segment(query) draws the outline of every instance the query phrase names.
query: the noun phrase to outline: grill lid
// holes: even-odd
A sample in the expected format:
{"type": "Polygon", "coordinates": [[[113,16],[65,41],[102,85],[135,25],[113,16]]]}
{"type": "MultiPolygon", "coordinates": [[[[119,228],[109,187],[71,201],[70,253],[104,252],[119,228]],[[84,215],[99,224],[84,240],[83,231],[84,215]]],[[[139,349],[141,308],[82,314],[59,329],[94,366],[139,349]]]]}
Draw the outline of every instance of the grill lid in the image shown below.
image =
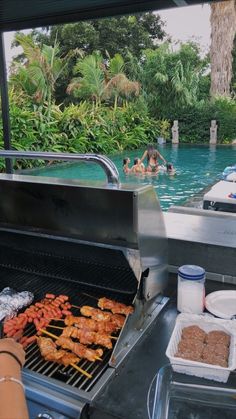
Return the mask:
{"type": "Polygon", "coordinates": [[[82,183],[75,180],[65,180],[54,178],[47,178],[19,175],[11,175],[1,174],[0,179],[0,194],[5,198],[0,201],[0,227],[10,229],[55,237],[59,236],[65,240],[72,239],[85,243],[93,244],[97,246],[119,249],[126,257],[138,281],[147,276],[142,285],[142,294],[146,299],[150,299],[163,290],[166,282],[167,272],[167,243],[162,212],[155,191],[151,185],[138,186],[134,185],[122,185],[116,189],[101,183],[82,183]]]}

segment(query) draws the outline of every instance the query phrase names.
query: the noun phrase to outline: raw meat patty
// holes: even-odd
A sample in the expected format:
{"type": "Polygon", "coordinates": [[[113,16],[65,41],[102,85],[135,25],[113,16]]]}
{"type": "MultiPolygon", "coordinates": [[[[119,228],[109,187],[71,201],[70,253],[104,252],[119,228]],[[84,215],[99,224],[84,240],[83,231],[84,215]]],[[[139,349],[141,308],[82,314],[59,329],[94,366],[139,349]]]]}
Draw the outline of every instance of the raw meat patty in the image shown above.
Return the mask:
{"type": "Polygon", "coordinates": [[[216,331],[212,331],[207,334],[206,341],[207,344],[223,344],[227,346],[231,345],[230,344],[230,335],[222,331],[220,331],[214,330],[216,331]]]}
{"type": "Polygon", "coordinates": [[[197,326],[189,326],[184,328],[183,327],[182,334],[182,339],[196,339],[199,341],[204,342],[206,335],[206,334],[202,329],[197,326]]]}
{"type": "Polygon", "coordinates": [[[178,352],[183,352],[188,351],[192,352],[193,351],[201,356],[202,353],[204,348],[204,343],[195,339],[189,339],[185,338],[187,339],[181,339],[181,340],[178,345],[178,352]]]}

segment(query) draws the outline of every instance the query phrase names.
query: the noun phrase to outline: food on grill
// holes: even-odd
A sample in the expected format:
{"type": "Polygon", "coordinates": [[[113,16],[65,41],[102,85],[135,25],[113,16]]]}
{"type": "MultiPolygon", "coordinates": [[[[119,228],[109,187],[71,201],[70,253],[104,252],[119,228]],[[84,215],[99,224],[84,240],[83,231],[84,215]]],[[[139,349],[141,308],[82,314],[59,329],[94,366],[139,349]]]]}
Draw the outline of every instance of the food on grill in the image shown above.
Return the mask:
{"type": "Polygon", "coordinates": [[[216,330],[212,331],[207,334],[202,329],[197,326],[190,326],[183,329],[182,332],[181,339],[178,345],[178,349],[175,356],[183,359],[200,362],[213,365],[217,365],[223,367],[228,367],[229,350],[230,340],[230,335],[222,331],[218,331],[216,330]]]}
{"type": "Polygon", "coordinates": [[[125,321],[125,317],[119,314],[113,314],[106,312],[101,311],[103,310],[98,309],[88,306],[82,306],[80,310],[82,315],[87,316],[85,317],[90,317],[94,320],[103,321],[112,321],[118,328],[122,328],[122,325],[123,327],[125,321]]]}
{"type": "Polygon", "coordinates": [[[38,340],[38,345],[42,356],[45,360],[55,362],[62,364],[66,366],[70,365],[72,363],[77,364],[80,360],[80,358],[75,355],[76,354],[66,352],[65,350],[58,350],[55,343],[53,342],[51,338],[39,337],[38,340]]]}
{"type": "Polygon", "coordinates": [[[106,333],[111,333],[115,332],[118,328],[113,322],[109,321],[98,321],[80,316],[80,317],[73,316],[71,315],[72,316],[67,316],[64,320],[65,324],[68,326],[77,325],[75,326],[81,329],[87,329],[95,332],[106,333]]]}
{"type": "Polygon", "coordinates": [[[22,336],[25,328],[30,322],[34,324],[39,335],[40,333],[40,329],[47,327],[47,326],[53,317],[61,318],[63,314],[68,315],[72,314],[69,309],[71,306],[68,301],[68,297],[63,295],[56,296],[56,298],[54,294],[47,294],[41,301],[29,306],[24,312],[13,318],[9,320],[4,323],[4,332],[7,337],[12,337],[19,340],[19,341],[25,348],[28,344],[32,343],[33,339],[23,339],[26,337],[22,336]]]}
{"type": "Polygon", "coordinates": [[[103,333],[97,333],[93,331],[84,329],[78,329],[77,327],[69,326],[64,329],[61,336],[64,337],[71,337],[77,339],[83,344],[87,345],[92,344],[100,345],[106,347],[107,349],[111,349],[112,347],[112,343],[111,339],[107,334],[103,333]]]}
{"type": "Polygon", "coordinates": [[[13,289],[9,287],[5,287],[0,293],[0,320],[7,319],[5,318],[9,319],[15,316],[16,316],[17,312],[24,307],[29,305],[33,300],[34,296],[33,293],[26,291],[21,292],[17,292],[13,289]]]}
{"type": "Polygon", "coordinates": [[[192,339],[196,339],[201,341],[204,342],[206,335],[206,334],[200,327],[193,325],[195,326],[191,326],[185,327],[182,331],[182,337],[183,339],[187,338],[192,339]]]}
{"type": "Polygon", "coordinates": [[[77,355],[82,358],[88,359],[89,361],[93,362],[100,358],[103,354],[103,350],[101,349],[96,349],[96,350],[88,348],[84,345],[77,343],[73,342],[71,339],[66,337],[60,336],[56,341],[56,345],[60,346],[65,349],[69,349],[70,350],[77,355]]]}
{"type": "Polygon", "coordinates": [[[113,314],[121,314],[125,315],[132,314],[134,310],[132,306],[128,306],[122,303],[120,303],[110,299],[108,299],[105,297],[98,299],[98,307],[102,309],[102,310],[106,309],[112,311],[113,314]]]}
{"type": "Polygon", "coordinates": [[[206,340],[207,343],[210,344],[222,343],[226,345],[227,346],[229,346],[230,342],[230,336],[226,333],[222,331],[218,331],[216,330],[208,333],[206,340]]]}

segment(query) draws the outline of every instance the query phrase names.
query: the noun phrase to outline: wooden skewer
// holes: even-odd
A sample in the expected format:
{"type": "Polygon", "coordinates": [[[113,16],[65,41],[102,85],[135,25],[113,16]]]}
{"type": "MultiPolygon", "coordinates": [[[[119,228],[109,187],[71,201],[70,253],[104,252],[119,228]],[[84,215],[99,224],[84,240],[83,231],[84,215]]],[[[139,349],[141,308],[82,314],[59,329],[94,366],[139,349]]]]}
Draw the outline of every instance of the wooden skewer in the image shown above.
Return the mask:
{"type": "Polygon", "coordinates": [[[64,330],[64,327],[55,326],[51,325],[46,326],[52,328],[57,329],[64,330]]]}
{"type": "MultiPolygon", "coordinates": [[[[41,332],[46,334],[51,337],[55,339],[58,339],[59,337],[43,329],[39,329],[41,332]]],[[[95,356],[95,359],[101,361],[102,361],[102,358],[101,358],[97,356],[95,356]]],[[[82,372],[82,370],[85,375],[89,374],[85,371],[81,369],[81,373],[82,372]]],[[[91,378],[90,376],[89,378],[91,378]]]]}
{"type": "Polygon", "coordinates": [[[92,378],[92,375],[88,373],[84,370],[77,366],[77,365],[73,363],[69,364],[74,367],[72,368],[74,368],[89,378],[92,378]]]}
{"type": "MultiPolygon", "coordinates": [[[[62,327],[51,325],[46,326],[52,328],[53,328],[61,330],[64,330],[64,327],[62,327]]],[[[114,336],[108,335],[109,338],[116,340],[119,338],[114,336]]],[[[78,330],[80,330],[79,328],[78,330]]],[[[83,330],[82,328],[81,330],[83,330]]]]}
{"type": "Polygon", "coordinates": [[[73,307],[79,309],[81,309],[81,307],[76,305],[70,305],[73,307]]]}
{"type": "Polygon", "coordinates": [[[58,336],[57,336],[43,329],[39,329],[41,332],[49,336],[54,339],[58,339],[60,337],[58,336]]]}

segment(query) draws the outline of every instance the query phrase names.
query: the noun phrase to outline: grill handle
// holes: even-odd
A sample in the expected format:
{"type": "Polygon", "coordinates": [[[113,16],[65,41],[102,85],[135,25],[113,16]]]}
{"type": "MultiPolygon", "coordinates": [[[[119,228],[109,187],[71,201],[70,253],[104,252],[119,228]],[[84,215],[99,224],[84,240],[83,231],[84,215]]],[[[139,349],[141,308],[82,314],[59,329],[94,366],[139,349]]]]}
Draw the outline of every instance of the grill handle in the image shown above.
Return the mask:
{"type": "Polygon", "coordinates": [[[21,152],[12,150],[0,150],[0,157],[14,159],[22,158],[36,160],[34,159],[51,160],[73,161],[77,162],[78,161],[94,162],[101,166],[106,174],[108,183],[115,186],[119,187],[119,173],[114,163],[110,159],[105,156],[94,154],[82,154],[74,153],[76,154],[66,153],[40,152],[29,151],[25,152],[25,151],[21,152]]]}

